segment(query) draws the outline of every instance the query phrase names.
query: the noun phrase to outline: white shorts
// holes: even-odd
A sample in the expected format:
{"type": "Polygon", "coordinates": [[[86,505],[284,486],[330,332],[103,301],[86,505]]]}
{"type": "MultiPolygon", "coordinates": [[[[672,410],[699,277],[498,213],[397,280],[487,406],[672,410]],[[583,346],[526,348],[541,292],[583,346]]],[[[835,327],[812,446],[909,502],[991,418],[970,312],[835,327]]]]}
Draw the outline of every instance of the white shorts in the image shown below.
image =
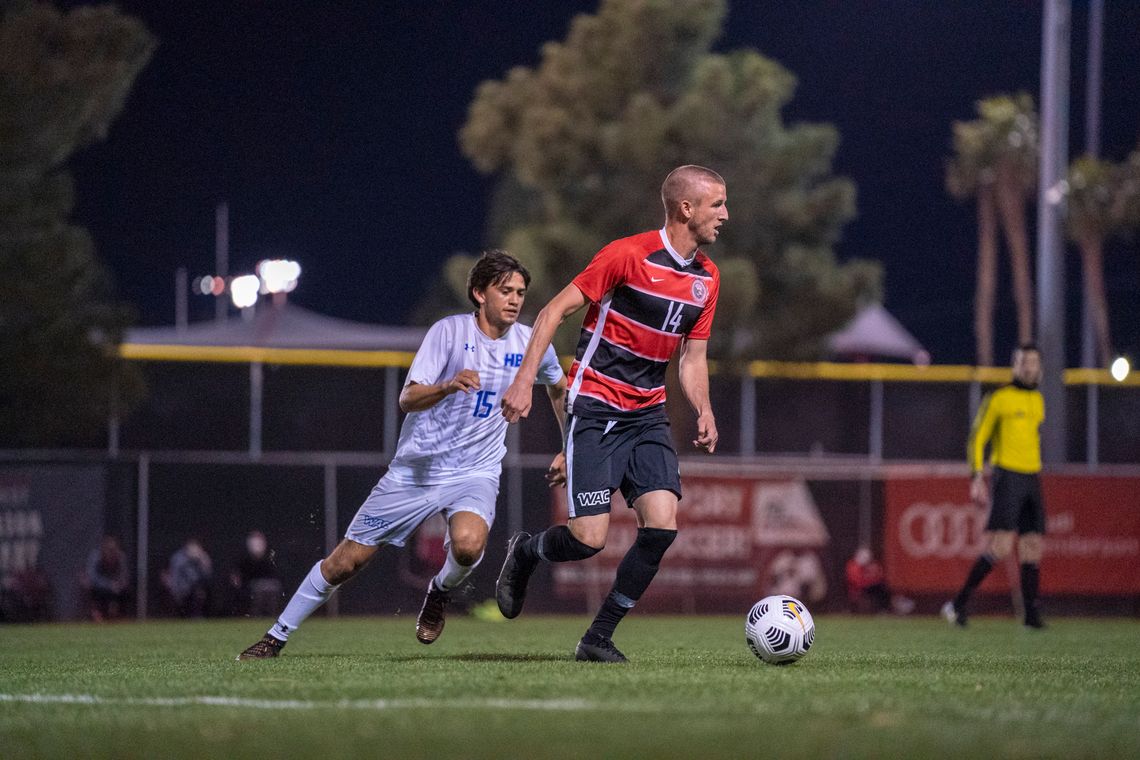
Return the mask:
{"type": "Polygon", "coordinates": [[[446,521],[456,512],[472,512],[481,516],[490,528],[493,524],[498,493],[498,479],[474,477],[465,482],[445,485],[402,485],[383,477],[375,486],[354,517],[344,537],[360,544],[372,546],[383,544],[403,546],[410,535],[429,517],[442,513],[446,521]]]}

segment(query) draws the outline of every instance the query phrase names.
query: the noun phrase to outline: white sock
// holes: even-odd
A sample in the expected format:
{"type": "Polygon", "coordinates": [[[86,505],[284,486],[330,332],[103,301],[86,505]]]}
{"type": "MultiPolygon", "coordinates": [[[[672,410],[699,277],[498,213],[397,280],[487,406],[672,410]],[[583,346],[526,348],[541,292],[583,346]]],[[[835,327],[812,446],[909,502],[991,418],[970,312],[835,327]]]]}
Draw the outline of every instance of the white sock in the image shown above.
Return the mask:
{"type": "Polygon", "coordinates": [[[323,576],[320,569],[321,562],[318,561],[303,580],[274,625],[268,631],[269,635],[282,641],[286,641],[291,633],[310,615],[330,598],[338,587],[330,584],[323,576]]]}
{"type": "Polygon", "coordinates": [[[459,586],[481,562],[483,557],[482,553],[471,566],[460,565],[449,548],[447,553],[445,563],[433,581],[438,589],[449,591],[459,586]]]}

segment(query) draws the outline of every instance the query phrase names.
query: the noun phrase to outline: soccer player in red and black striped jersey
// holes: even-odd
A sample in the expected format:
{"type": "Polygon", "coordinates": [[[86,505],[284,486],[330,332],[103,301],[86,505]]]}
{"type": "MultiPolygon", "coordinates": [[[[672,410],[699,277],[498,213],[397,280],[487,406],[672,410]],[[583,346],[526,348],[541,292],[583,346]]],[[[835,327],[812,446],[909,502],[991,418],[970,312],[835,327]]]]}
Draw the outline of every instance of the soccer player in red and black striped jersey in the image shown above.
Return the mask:
{"type": "Polygon", "coordinates": [[[495,592],[500,610],[509,619],[520,614],[529,577],[539,561],[558,562],[586,559],[603,549],[607,537],[612,493],[619,488],[637,515],[638,536],[618,567],[615,583],[575,652],[576,660],[625,663],[626,659],[611,641],[616,626],[647,589],[677,532],[676,517],[681,490],[677,456],[672,445],[665,409],[665,372],[670,358],[680,346],[679,375],[683,391],[698,416],[695,446],[712,454],[719,438],[709,398],[707,346],[719,291],[719,270],[698,246],[713,244],[728,217],[725,182],[714,170],[688,164],[671,171],[661,189],[666,214],[665,227],[609,243],[538,315],[521,367],[502,399],[503,414],[510,423],[528,415],[531,404],[531,387],[541,358],[561,322],[589,303],[569,380],[566,456],[569,521],[532,536],[522,531],[512,537],[495,592]]]}

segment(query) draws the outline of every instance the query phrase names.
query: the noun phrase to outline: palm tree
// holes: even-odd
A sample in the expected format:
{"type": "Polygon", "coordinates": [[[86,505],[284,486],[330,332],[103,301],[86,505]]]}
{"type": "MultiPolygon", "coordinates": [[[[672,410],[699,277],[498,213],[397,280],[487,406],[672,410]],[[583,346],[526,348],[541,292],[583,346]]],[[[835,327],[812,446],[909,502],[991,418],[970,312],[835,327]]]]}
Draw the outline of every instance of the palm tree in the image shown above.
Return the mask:
{"type": "Polygon", "coordinates": [[[1117,180],[1114,184],[1115,195],[1112,207],[1112,215],[1116,223],[1116,228],[1119,233],[1130,234],[1140,228],[1140,146],[1129,155],[1128,159],[1117,167],[1117,180]]]}
{"type": "Polygon", "coordinates": [[[993,365],[993,311],[997,277],[997,241],[999,220],[1010,254],[1019,342],[1030,342],[1033,337],[1033,288],[1025,206],[1035,187],[1038,145],[1036,113],[1031,95],[1020,93],[1014,96],[1000,95],[980,100],[974,105],[979,118],[971,121],[956,121],[953,125],[953,141],[956,155],[947,166],[947,187],[950,193],[960,199],[977,196],[978,230],[978,267],[975,304],[975,326],[977,362],[981,365],[993,365]]]}
{"type": "Polygon", "coordinates": [[[1121,185],[1121,172],[1111,163],[1085,155],[1071,163],[1068,176],[1069,190],[1067,205],[1067,233],[1077,245],[1081,255],[1084,298],[1090,306],[1096,344],[1096,359],[1099,366],[1106,367],[1111,360],[1111,343],[1104,275],[1103,258],[1105,240],[1118,229],[1122,221],[1113,209],[1118,203],[1118,189],[1121,185]]]}
{"type": "Polygon", "coordinates": [[[979,122],[954,122],[953,127],[953,140],[956,156],[947,162],[946,186],[951,195],[961,200],[977,196],[976,208],[978,225],[978,258],[974,310],[974,327],[976,342],[976,363],[984,366],[993,364],[993,316],[997,277],[998,230],[996,204],[995,181],[986,126],[979,122]]]}

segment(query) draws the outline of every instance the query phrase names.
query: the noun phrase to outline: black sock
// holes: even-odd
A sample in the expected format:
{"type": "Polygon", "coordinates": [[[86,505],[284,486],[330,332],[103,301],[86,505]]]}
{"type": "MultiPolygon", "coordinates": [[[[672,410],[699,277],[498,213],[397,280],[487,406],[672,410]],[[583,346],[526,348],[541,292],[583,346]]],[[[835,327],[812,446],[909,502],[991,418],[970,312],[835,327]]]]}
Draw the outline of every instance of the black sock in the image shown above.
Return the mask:
{"type": "Polygon", "coordinates": [[[964,609],[973,592],[989,573],[994,565],[994,559],[988,554],[982,554],[973,565],[962,588],[954,600],[954,605],[956,610],[964,609]]]}
{"type": "Polygon", "coordinates": [[[656,574],[661,559],[677,535],[677,531],[652,528],[638,528],[636,541],[628,551],[619,565],[614,584],[586,634],[586,639],[611,638],[617,625],[640,598],[656,574]]]}
{"type": "Polygon", "coordinates": [[[541,560],[552,562],[561,562],[583,560],[596,554],[601,550],[580,542],[564,524],[547,529],[520,543],[516,550],[516,556],[518,560],[535,564],[541,560]]]}
{"type": "Polygon", "coordinates": [[[1020,575],[1023,601],[1027,620],[1037,616],[1037,601],[1039,585],[1039,567],[1037,563],[1022,563],[1020,567],[1020,575]]]}

